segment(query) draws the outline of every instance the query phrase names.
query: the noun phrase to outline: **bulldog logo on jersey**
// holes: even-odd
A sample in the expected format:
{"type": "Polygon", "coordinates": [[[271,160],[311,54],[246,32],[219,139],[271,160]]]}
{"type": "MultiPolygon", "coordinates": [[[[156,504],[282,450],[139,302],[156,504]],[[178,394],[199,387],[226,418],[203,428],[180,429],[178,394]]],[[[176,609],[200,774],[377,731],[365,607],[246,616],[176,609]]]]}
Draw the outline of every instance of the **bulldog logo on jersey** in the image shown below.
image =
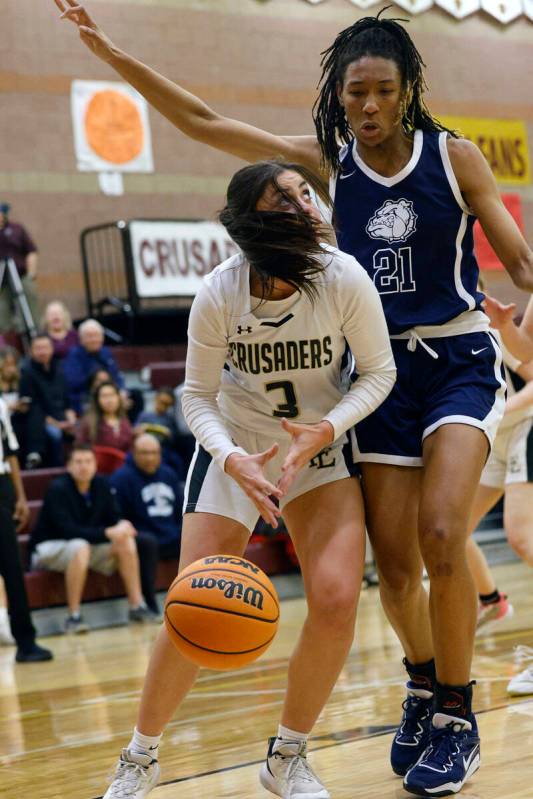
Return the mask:
{"type": "Polygon", "coordinates": [[[389,242],[398,242],[405,241],[416,229],[416,224],[417,216],[414,211],[412,202],[404,199],[401,199],[396,201],[388,200],[380,207],[369,221],[366,227],[366,231],[371,238],[378,239],[382,239],[389,242]]]}

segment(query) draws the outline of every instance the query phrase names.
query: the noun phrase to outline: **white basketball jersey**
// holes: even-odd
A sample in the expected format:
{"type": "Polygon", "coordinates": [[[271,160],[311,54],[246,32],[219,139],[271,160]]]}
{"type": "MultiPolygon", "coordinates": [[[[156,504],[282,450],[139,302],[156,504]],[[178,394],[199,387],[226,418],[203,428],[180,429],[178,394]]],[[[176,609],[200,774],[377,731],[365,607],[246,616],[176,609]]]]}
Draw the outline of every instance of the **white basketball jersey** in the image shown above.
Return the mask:
{"type": "Polygon", "coordinates": [[[202,445],[216,455],[222,455],[209,437],[209,395],[216,397],[218,416],[236,426],[282,439],[284,435],[279,422],[282,417],[304,423],[315,423],[327,417],[339,435],[380,403],[393,385],[395,369],[378,293],[363,268],[353,258],[331,247],[324,247],[324,273],[316,281],[317,294],[313,299],[298,291],[285,300],[263,302],[250,295],[249,265],[241,254],[235,255],[207,275],[191,311],[186,381],[183,406],[190,427],[202,445]],[[358,378],[347,396],[353,364],[352,353],[355,360],[358,378]]]}

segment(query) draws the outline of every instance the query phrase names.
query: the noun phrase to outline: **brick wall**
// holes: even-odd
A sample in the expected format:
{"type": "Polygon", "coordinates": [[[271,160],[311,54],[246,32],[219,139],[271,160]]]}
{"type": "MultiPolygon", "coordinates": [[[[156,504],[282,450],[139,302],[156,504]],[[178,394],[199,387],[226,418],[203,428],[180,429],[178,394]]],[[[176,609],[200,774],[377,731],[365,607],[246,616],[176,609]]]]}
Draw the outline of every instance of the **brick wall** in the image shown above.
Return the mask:
{"type": "MultiPolygon", "coordinates": [[[[12,217],[26,223],[41,252],[40,292],[43,302],[57,296],[66,298],[76,315],[84,311],[78,240],[81,228],[123,217],[144,216],[211,217],[222,204],[221,186],[241,162],[189,141],[156,113],[150,111],[156,174],[152,176],[125,176],[126,195],[115,199],[100,194],[95,175],[76,172],[70,113],[70,84],[73,79],[116,79],[114,73],[81,46],[72,24],[59,22],[53,0],[4,0],[0,46],[0,198],[12,202],[12,217]],[[190,177],[206,179],[190,190],[190,177]]],[[[297,0],[183,0],[93,0],[88,5],[99,23],[121,47],[205,98],[217,110],[279,133],[312,133],[311,107],[319,74],[319,53],[329,44],[338,30],[363,14],[344,0],[333,0],[315,7],[297,0]]],[[[533,106],[527,103],[533,65],[530,23],[522,19],[506,28],[479,12],[461,23],[436,8],[412,20],[410,29],[427,64],[431,107],[437,113],[526,119],[533,138],[533,106]]],[[[527,237],[533,242],[533,189],[522,189],[527,237]]],[[[518,296],[505,276],[490,277],[489,283],[503,298],[518,296]]]]}

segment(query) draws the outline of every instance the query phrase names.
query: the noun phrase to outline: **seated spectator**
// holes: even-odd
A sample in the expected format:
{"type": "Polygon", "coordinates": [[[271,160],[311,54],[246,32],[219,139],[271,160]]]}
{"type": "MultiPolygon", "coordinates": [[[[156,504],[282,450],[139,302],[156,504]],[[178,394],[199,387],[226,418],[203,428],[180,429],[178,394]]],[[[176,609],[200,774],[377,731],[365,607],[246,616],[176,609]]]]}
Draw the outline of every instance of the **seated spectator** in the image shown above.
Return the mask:
{"type": "Polygon", "coordinates": [[[46,307],[42,319],[42,328],[46,331],[52,342],[54,351],[54,355],[60,358],[65,358],[70,349],[79,344],[79,339],[77,331],[73,328],[71,316],[66,306],[60,301],[52,301],[46,307]]]}
{"type": "Polygon", "coordinates": [[[130,451],[133,440],[133,429],[127,417],[121,395],[114,383],[105,382],[100,384],[92,395],[89,409],[82,418],[79,425],[76,440],[80,443],[110,447],[126,452],[130,451]]]}
{"type": "Polygon", "coordinates": [[[124,582],[129,604],[129,622],[141,622],[151,621],[152,616],[144,601],[141,590],[139,561],[144,558],[153,559],[155,551],[151,537],[139,536],[132,524],[121,517],[117,504],[106,479],[96,475],[96,458],[88,445],[74,445],[67,462],[67,473],[54,479],[48,487],[37,523],[30,537],[31,567],[64,572],[69,614],[65,622],[65,632],[74,633],[86,632],[88,628],[81,617],[80,606],[89,567],[105,576],[118,570],[124,582]]]}
{"type": "Polygon", "coordinates": [[[104,329],[95,319],[88,319],[81,324],[78,331],[80,344],[70,349],[64,361],[64,369],[68,387],[71,406],[79,415],[82,411],[82,404],[86,395],[89,380],[95,372],[104,369],[111,375],[113,381],[127,399],[127,393],[124,389],[124,379],[110,351],[104,344],[104,329]]]}
{"type": "MultiPolygon", "coordinates": [[[[156,438],[149,434],[142,434],[135,439],[132,452],[126,459],[126,463],[111,476],[110,483],[116,493],[122,516],[130,521],[138,531],[153,536],[156,547],[156,556],[151,566],[152,572],[151,585],[155,584],[155,576],[158,559],[179,559],[181,538],[183,493],[182,485],[178,480],[174,470],[163,464],[161,458],[161,446],[156,438]]],[[[159,612],[155,596],[149,596],[143,586],[144,594],[149,609],[159,612]]]]}
{"type": "Polygon", "coordinates": [[[196,440],[192,434],[185,420],[182,409],[182,397],[184,389],[184,382],[174,389],[174,396],[175,402],[174,406],[176,426],[179,434],[178,440],[178,451],[184,462],[186,468],[188,468],[194,453],[196,445],[196,440]]]}
{"type": "Polygon", "coordinates": [[[26,361],[21,370],[20,393],[29,403],[29,409],[26,416],[26,439],[25,444],[27,452],[25,463],[25,469],[37,468],[43,465],[54,467],[64,465],[63,448],[64,435],[72,440],[76,421],[76,414],[69,406],[67,388],[60,360],[55,356],[52,342],[46,333],[39,333],[32,339],[30,347],[30,358],[26,361]]]}
{"type": "Polygon", "coordinates": [[[178,452],[179,440],[179,435],[174,413],[174,393],[172,388],[160,388],[155,394],[153,411],[143,411],[139,416],[136,422],[136,427],[144,432],[153,435],[161,445],[163,462],[175,470],[179,478],[184,480],[186,476],[186,471],[184,463],[178,452]]]}

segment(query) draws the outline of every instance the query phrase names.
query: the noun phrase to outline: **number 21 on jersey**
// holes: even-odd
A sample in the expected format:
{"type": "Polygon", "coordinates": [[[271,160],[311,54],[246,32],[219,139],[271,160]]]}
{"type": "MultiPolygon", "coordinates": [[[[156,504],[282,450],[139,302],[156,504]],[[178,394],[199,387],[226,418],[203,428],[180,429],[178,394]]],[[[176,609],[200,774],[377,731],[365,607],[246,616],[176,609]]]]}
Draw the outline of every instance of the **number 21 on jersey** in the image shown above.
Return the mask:
{"type": "Polygon", "coordinates": [[[402,292],[416,292],[416,283],[413,278],[412,255],[411,247],[401,247],[397,252],[391,248],[381,248],[374,253],[373,266],[375,271],[374,280],[377,289],[380,294],[388,294],[402,292]]]}

